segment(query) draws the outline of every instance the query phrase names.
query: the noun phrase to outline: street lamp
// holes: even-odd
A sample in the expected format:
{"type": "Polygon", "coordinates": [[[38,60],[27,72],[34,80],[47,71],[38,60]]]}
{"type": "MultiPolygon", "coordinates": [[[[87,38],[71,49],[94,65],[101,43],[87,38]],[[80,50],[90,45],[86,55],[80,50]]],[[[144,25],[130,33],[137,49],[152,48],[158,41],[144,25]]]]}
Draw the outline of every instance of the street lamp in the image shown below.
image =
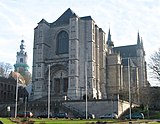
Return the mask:
{"type": "Polygon", "coordinates": [[[16,97],[15,110],[15,119],[17,116],[17,107],[18,95],[18,79],[19,81],[18,74],[18,70],[17,72],[17,76],[16,74],[17,79],[16,86],[16,97]]]}
{"type": "Polygon", "coordinates": [[[131,121],[131,92],[130,79],[130,58],[128,58],[128,77],[129,91],[129,107],[130,105],[129,110],[129,117],[131,121]]]}
{"type": "Polygon", "coordinates": [[[86,87],[86,99],[85,97],[86,101],[86,120],[88,117],[88,113],[87,115],[88,111],[88,108],[87,103],[88,105],[87,100],[87,62],[85,62],[85,79],[86,83],[85,81],[86,87]]]}
{"type": "Polygon", "coordinates": [[[49,65],[48,78],[48,118],[50,118],[50,63],[49,65]]]}
{"type": "Polygon", "coordinates": [[[27,104],[27,97],[25,95],[25,118],[26,116],[27,104]]]}

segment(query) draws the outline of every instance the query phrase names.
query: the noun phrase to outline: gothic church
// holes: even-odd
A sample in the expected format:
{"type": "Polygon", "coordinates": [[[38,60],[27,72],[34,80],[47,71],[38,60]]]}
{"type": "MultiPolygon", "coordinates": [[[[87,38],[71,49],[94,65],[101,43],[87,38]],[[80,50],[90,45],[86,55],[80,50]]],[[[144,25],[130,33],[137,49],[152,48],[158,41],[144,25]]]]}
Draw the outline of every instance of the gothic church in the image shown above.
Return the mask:
{"type": "Polygon", "coordinates": [[[111,38],[110,28],[108,34],[108,38],[106,38],[106,34],[96,23],[91,16],[80,17],[77,15],[69,8],[55,21],[52,24],[43,19],[39,22],[37,27],[34,30],[34,37],[33,60],[33,64],[32,81],[33,85],[32,94],[32,99],[34,100],[46,97],[48,92],[48,83],[50,78],[51,101],[53,97],[66,98],[72,100],[83,100],[86,96],[86,86],[87,88],[87,95],[88,99],[107,99],[113,97],[124,97],[123,95],[127,93],[129,89],[129,84],[131,89],[134,101],[139,102],[139,91],[141,87],[147,86],[147,77],[145,57],[145,52],[143,46],[143,42],[138,33],[137,43],[135,45],[131,45],[118,47],[114,47],[114,44],[111,38]]]}

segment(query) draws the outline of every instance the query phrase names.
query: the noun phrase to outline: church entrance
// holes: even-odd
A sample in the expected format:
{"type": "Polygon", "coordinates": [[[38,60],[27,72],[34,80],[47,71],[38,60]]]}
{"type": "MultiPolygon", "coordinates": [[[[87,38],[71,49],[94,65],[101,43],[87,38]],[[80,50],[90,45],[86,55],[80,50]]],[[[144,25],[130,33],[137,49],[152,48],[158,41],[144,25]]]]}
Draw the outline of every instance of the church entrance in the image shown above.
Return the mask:
{"type": "Polygon", "coordinates": [[[53,79],[55,80],[54,83],[54,90],[55,94],[59,94],[60,92],[60,79],[58,78],[53,79]]]}
{"type": "Polygon", "coordinates": [[[54,81],[54,93],[57,94],[63,94],[67,93],[68,89],[68,78],[55,78],[54,81]]]}
{"type": "MultiPolygon", "coordinates": [[[[68,88],[68,74],[66,70],[61,69],[57,70],[59,69],[50,71],[52,72],[51,75],[51,95],[55,97],[54,98],[62,99],[66,98],[64,97],[67,96],[68,88]]],[[[52,69],[54,69],[53,67],[52,69]]]]}

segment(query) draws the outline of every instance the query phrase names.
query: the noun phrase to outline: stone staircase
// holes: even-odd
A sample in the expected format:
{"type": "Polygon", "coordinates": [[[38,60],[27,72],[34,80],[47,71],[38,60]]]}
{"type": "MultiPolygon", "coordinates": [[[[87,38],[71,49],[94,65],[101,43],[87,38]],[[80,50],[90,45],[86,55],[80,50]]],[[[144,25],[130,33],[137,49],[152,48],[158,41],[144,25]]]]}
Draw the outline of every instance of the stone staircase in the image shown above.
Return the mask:
{"type": "Polygon", "coordinates": [[[64,111],[72,113],[73,117],[78,118],[83,116],[84,114],[85,116],[85,112],[83,112],[83,111],[76,108],[72,106],[67,105],[64,103],[62,103],[62,108],[64,111]]]}

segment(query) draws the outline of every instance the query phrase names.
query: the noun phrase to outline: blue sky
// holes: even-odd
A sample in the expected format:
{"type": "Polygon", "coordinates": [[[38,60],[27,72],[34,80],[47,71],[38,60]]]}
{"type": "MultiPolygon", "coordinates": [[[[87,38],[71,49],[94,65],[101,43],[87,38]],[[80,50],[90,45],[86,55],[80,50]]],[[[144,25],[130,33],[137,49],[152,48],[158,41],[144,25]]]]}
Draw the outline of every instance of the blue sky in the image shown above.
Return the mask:
{"type": "MultiPolygon", "coordinates": [[[[43,18],[50,23],[53,22],[69,8],[71,8],[79,17],[91,15],[94,20],[99,27],[100,27],[107,33],[110,26],[112,38],[114,42],[115,46],[119,46],[136,44],[137,40],[137,36],[138,30],[143,40],[144,46],[146,53],[146,60],[148,63],[150,55],[160,47],[160,0],[1,0],[0,3],[0,62],[7,62],[13,65],[16,61],[16,52],[20,50],[19,46],[22,39],[25,41],[26,49],[28,53],[28,63],[30,67],[30,72],[32,65],[33,41],[34,37],[34,29],[39,21],[43,18]]],[[[157,82],[152,79],[149,70],[148,73],[149,80],[152,85],[157,85],[157,82]]]]}

